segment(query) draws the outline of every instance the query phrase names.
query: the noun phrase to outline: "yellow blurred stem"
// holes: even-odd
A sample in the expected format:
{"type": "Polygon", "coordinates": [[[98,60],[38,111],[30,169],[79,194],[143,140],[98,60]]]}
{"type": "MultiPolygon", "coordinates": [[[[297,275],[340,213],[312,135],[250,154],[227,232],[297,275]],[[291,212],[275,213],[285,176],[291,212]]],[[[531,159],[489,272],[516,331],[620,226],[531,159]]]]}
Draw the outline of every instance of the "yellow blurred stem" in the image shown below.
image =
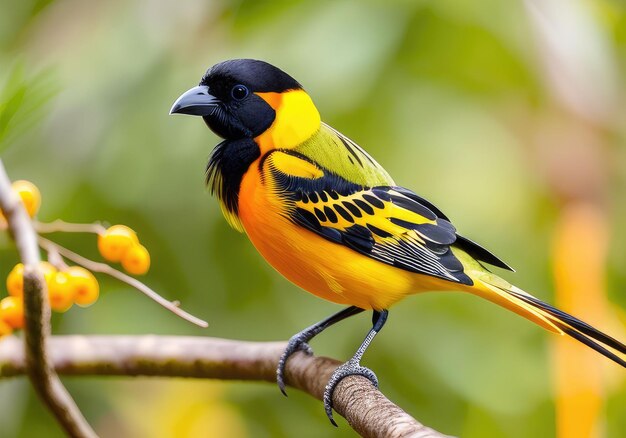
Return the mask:
{"type": "MultiPolygon", "coordinates": [[[[605,293],[605,277],[604,268],[608,245],[609,228],[608,219],[601,207],[585,202],[568,203],[557,225],[553,242],[554,272],[557,306],[572,315],[583,314],[593,323],[608,321],[608,304],[605,293]]],[[[556,398],[557,437],[567,438],[598,437],[603,436],[601,412],[604,391],[601,364],[594,351],[580,346],[568,338],[563,337],[556,339],[553,345],[556,398]]]]}

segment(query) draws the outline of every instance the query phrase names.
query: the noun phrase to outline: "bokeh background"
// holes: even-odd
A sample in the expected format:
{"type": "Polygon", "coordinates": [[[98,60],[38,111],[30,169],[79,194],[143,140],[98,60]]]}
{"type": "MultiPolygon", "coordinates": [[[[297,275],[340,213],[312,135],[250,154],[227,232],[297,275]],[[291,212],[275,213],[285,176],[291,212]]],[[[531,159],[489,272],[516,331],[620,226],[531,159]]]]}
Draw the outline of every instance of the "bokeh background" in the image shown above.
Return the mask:
{"type": "MultiPolygon", "coordinates": [[[[24,84],[30,107],[15,129],[5,126],[0,140],[11,145],[1,155],[12,179],[32,179],[44,193],[39,220],[123,223],[135,228],[153,256],[153,267],[144,280],[168,298],[181,300],[184,308],[211,322],[205,331],[189,325],[121,283],[100,276],[102,295],[96,306],[53,316],[54,334],[180,334],[252,340],[282,340],[339,308],[296,289],[266,264],[243,235],[229,229],[203,183],[205,161],[218,139],[196,118],[167,116],[173,100],[197,82],[207,67],[227,58],[254,57],[279,65],[305,85],[326,121],[365,147],[404,185],[433,201],[450,216],[463,234],[486,245],[518,270],[504,277],[623,339],[626,332],[626,111],[626,7],[620,0],[337,1],[158,1],[0,0],[0,84],[24,84]]],[[[440,292],[410,298],[393,308],[389,322],[366,355],[364,364],[376,370],[384,393],[418,419],[445,433],[467,437],[590,436],[623,437],[626,430],[626,385],[624,370],[573,342],[558,338],[508,312],[472,296],[440,292]]],[[[287,400],[270,384],[126,378],[66,378],[65,382],[95,429],[104,437],[224,437],[355,436],[343,420],[337,430],[329,426],[320,403],[293,390],[287,400]]],[[[0,437],[63,436],[51,416],[42,407],[24,379],[0,381],[0,437]]],[[[317,353],[347,360],[369,328],[369,316],[362,315],[329,330],[312,344],[317,353]]],[[[54,235],[53,239],[86,256],[98,258],[92,235],[54,235]]],[[[0,241],[0,278],[18,261],[12,242],[4,235],[0,241]]]]}

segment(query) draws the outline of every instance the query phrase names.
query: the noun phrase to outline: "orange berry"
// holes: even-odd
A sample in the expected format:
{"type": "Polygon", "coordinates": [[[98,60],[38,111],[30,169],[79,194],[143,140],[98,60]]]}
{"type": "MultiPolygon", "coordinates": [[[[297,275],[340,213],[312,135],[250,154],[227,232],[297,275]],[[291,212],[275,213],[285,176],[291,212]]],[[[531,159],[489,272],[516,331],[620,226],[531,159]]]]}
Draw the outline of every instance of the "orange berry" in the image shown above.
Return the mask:
{"type": "Polygon", "coordinates": [[[23,302],[22,298],[12,296],[8,296],[0,300],[0,319],[13,328],[22,328],[24,325],[24,315],[23,302]]]}
{"type": "MultiPolygon", "coordinates": [[[[6,282],[8,292],[12,296],[20,297],[23,296],[23,277],[24,267],[22,263],[17,263],[8,275],[6,282]]],[[[44,276],[44,279],[48,285],[51,279],[58,270],[51,264],[48,262],[42,261],[39,266],[44,276]]]]}
{"type": "Polygon", "coordinates": [[[123,268],[129,273],[135,275],[143,275],[149,270],[150,264],[150,256],[148,250],[144,246],[137,243],[129,248],[122,259],[121,263],[123,268]]]}
{"type": "Polygon", "coordinates": [[[24,266],[22,263],[18,263],[12,269],[7,277],[6,284],[8,292],[11,296],[19,297],[23,296],[23,276],[24,266]]]}
{"type": "Polygon", "coordinates": [[[104,258],[112,262],[120,262],[128,249],[132,246],[139,243],[136,233],[128,227],[124,225],[114,225],[109,228],[103,233],[98,235],[98,247],[99,251],[104,258]]]}
{"type": "Polygon", "coordinates": [[[65,272],[70,277],[70,285],[74,291],[74,302],[81,306],[88,306],[94,303],[98,299],[99,293],[99,285],[97,280],[93,274],[88,270],[79,266],[73,266],[68,268],[65,272]]]}
{"type": "Polygon", "coordinates": [[[54,277],[56,275],[57,271],[56,267],[50,263],[46,261],[42,261],[41,263],[40,261],[39,267],[43,273],[44,279],[48,285],[48,287],[50,283],[54,277]]]}
{"type": "Polygon", "coordinates": [[[0,318],[0,338],[6,335],[7,335],[11,334],[13,330],[11,326],[2,320],[0,318]]]}
{"type": "Polygon", "coordinates": [[[17,180],[12,183],[13,190],[19,195],[30,217],[34,217],[38,210],[41,204],[41,195],[39,189],[32,182],[24,180],[17,180]]]}
{"type": "Polygon", "coordinates": [[[57,272],[48,283],[48,293],[50,305],[53,310],[60,312],[65,312],[73,305],[74,299],[74,290],[71,286],[71,277],[64,272],[57,272]]]}

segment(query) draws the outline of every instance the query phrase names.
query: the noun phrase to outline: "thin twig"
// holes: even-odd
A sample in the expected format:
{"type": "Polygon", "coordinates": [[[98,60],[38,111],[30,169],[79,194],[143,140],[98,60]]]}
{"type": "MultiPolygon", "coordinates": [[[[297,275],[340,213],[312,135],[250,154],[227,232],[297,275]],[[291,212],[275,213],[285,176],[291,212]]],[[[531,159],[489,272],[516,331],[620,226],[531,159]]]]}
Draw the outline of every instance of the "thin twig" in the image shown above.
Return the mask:
{"type": "Polygon", "coordinates": [[[188,313],[180,308],[178,300],[171,302],[165,299],[152,289],[140,281],[104,263],[96,262],[86,258],[43,237],[39,236],[38,241],[40,246],[47,251],[56,251],[64,257],[94,272],[106,274],[119,280],[129,285],[138,290],[165,308],[182,318],[194,324],[204,328],[209,327],[207,322],[188,313]]]}
{"type": "Polygon", "coordinates": [[[39,396],[47,405],[65,431],[72,437],[96,437],[95,433],[84,417],[67,391],[62,384],[53,368],[47,353],[47,341],[50,334],[50,309],[48,301],[46,284],[39,268],[40,257],[36,234],[32,226],[32,222],[18,197],[14,192],[1,160],[0,161],[0,207],[8,223],[9,229],[14,239],[24,267],[24,293],[25,325],[24,329],[25,371],[39,396]]]}
{"type": "Polygon", "coordinates": [[[59,232],[82,233],[102,234],[106,231],[105,227],[99,223],[71,223],[58,219],[48,223],[36,221],[34,224],[35,229],[39,234],[43,234],[59,232]]]}
{"type": "MultiPolygon", "coordinates": [[[[282,342],[248,342],[202,337],[148,336],[57,336],[51,338],[51,357],[58,372],[67,375],[159,376],[205,378],[228,380],[259,380],[275,383],[277,363],[286,344],[282,342]]],[[[397,437],[442,438],[446,436],[423,425],[388,399],[366,379],[359,376],[351,376],[340,382],[334,394],[334,407],[339,414],[345,417],[352,428],[365,437],[397,437]]],[[[340,363],[336,360],[322,357],[308,356],[301,352],[292,356],[287,363],[286,372],[287,383],[321,400],[325,385],[333,371],[340,363]]],[[[24,374],[24,359],[19,343],[14,336],[0,342],[0,379],[24,374]]],[[[275,388],[276,403],[289,403],[275,388]]],[[[321,406],[319,412],[310,414],[324,416],[321,406]]]]}
{"type": "Polygon", "coordinates": [[[48,262],[52,264],[53,266],[59,270],[64,270],[68,268],[68,266],[62,256],[61,256],[56,248],[51,248],[47,251],[48,255],[48,262]]]}

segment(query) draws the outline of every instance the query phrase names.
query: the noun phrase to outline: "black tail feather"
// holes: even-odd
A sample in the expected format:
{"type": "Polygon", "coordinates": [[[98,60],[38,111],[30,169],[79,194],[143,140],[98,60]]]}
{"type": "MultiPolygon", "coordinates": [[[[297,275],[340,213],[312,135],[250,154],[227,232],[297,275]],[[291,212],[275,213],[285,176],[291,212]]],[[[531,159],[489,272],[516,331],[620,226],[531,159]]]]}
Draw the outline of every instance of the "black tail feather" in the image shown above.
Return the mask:
{"type": "Polygon", "coordinates": [[[626,368],[626,361],[604,347],[609,347],[621,353],[626,354],[626,345],[586,323],[534,297],[518,293],[513,291],[509,291],[511,294],[529,304],[545,312],[554,318],[554,323],[568,335],[591,348],[625,368],[626,368]]]}
{"type": "Polygon", "coordinates": [[[622,359],[615,354],[604,347],[598,343],[594,341],[584,334],[570,328],[566,327],[562,327],[563,331],[568,335],[591,348],[625,368],[626,368],[626,361],[622,359]]]}
{"type": "Polygon", "coordinates": [[[576,330],[620,352],[626,354],[626,345],[625,345],[608,335],[598,330],[586,323],[566,313],[546,304],[544,309],[576,330]]]}

